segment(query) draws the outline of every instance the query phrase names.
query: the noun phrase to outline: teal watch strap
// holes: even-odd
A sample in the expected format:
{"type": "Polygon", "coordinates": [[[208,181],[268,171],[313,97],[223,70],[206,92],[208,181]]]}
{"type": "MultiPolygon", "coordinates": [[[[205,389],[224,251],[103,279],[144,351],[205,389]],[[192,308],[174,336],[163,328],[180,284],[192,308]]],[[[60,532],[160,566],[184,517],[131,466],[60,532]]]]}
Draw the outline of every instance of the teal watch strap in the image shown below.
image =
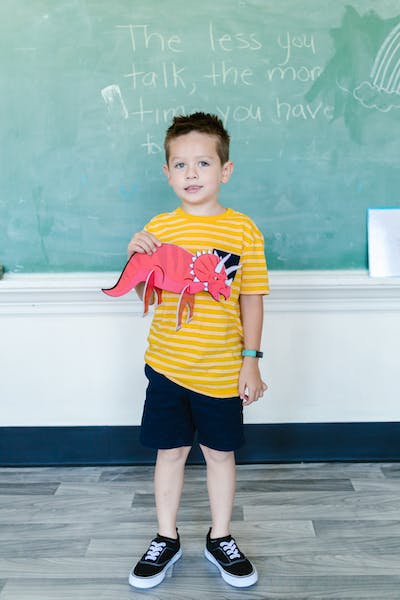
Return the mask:
{"type": "Polygon", "coordinates": [[[263,356],[263,352],[255,350],[251,350],[245,349],[243,350],[242,351],[242,356],[246,357],[262,358],[263,356]]]}

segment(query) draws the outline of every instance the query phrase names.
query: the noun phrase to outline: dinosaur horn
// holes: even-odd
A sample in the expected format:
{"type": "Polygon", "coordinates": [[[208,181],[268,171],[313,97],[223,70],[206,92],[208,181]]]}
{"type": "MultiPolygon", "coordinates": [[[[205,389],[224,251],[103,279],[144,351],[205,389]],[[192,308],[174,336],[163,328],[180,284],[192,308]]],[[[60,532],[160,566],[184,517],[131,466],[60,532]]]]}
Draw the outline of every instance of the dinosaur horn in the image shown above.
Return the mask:
{"type": "Polygon", "coordinates": [[[227,254],[224,258],[220,260],[218,264],[216,265],[215,270],[216,273],[221,273],[223,267],[226,261],[230,258],[231,254],[227,254]]]}
{"type": "Polygon", "coordinates": [[[233,272],[237,270],[242,266],[240,265],[236,265],[238,266],[232,266],[227,268],[229,269],[226,269],[226,273],[228,277],[232,272],[233,272]]]}

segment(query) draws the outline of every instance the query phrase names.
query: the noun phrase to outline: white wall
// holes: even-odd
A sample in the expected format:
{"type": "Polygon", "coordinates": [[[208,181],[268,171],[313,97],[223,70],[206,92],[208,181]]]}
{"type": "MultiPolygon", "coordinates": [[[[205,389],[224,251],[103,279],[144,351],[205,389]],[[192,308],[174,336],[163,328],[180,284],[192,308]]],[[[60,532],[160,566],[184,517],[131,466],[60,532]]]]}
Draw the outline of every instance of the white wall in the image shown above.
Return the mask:
{"type": "MultiPolygon", "coordinates": [[[[119,299],[110,299],[100,292],[100,288],[109,286],[116,280],[116,274],[8,275],[0,283],[0,426],[115,425],[138,425],[140,420],[146,381],[143,372],[143,357],[150,318],[141,317],[141,305],[133,294],[119,299]]],[[[245,409],[246,423],[361,421],[400,421],[399,385],[400,279],[371,279],[362,271],[333,271],[327,272],[271,272],[272,293],[265,301],[265,320],[263,342],[265,357],[261,362],[263,374],[270,387],[263,400],[245,409]]]]}

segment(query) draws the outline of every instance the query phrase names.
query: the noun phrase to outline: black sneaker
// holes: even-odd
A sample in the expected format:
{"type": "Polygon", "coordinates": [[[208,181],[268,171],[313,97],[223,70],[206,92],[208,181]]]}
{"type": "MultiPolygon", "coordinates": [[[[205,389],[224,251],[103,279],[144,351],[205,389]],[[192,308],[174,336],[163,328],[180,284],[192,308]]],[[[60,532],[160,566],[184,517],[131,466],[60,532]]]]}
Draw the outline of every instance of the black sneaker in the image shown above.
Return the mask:
{"type": "Polygon", "coordinates": [[[215,539],[210,538],[211,527],[207,536],[206,547],[204,552],[207,559],[217,566],[223,579],[229,584],[235,587],[247,587],[256,583],[258,578],[256,569],[252,564],[239,549],[234,539],[231,535],[215,539]]]}
{"type": "Polygon", "coordinates": [[[148,549],[130,573],[129,578],[129,584],[134,587],[139,588],[151,588],[161,583],[165,577],[168,570],[181,556],[181,554],[179,534],[177,539],[168,538],[158,534],[151,542],[148,549]]]}

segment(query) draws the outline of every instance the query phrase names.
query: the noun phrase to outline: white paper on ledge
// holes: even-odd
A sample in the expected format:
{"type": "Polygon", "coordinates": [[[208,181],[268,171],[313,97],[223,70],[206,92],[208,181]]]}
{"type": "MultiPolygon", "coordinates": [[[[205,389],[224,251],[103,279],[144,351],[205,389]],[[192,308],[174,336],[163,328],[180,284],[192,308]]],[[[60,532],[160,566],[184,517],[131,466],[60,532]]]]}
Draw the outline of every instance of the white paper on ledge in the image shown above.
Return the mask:
{"type": "Polygon", "coordinates": [[[368,211],[368,249],[369,271],[370,276],[375,277],[383,277],[400,276],[400,208],[370,208],[368,211]]]}

